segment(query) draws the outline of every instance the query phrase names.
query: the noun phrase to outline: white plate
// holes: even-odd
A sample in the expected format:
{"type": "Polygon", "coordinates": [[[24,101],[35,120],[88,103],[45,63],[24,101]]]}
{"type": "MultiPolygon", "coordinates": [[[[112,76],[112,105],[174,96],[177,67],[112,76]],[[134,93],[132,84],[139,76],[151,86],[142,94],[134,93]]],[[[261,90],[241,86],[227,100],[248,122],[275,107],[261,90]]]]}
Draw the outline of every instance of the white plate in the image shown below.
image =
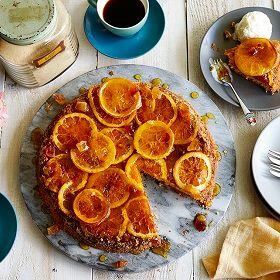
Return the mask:
{"type": "Polygon", "coordinates": [[[280,116],[269,123],[260,135],[256,143],[253,151],[252,160],[252,171],[256,186],[261,196],[270,207],[280,216],[280,178],[276,177],[269,173],[270,166],[270,162],[267,156],[269,149],[280,151],[280,116]]]}

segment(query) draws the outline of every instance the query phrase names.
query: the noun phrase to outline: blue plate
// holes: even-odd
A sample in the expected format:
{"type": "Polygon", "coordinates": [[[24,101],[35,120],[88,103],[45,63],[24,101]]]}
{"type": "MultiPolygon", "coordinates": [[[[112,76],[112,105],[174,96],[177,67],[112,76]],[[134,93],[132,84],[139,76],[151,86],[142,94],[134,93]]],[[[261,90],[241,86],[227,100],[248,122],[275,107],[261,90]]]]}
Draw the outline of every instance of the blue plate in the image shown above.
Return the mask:
{"type": "Polygon", "coordinates": [[[88,40],[91,44],[93,46],[101,53],[112,58],[121,59],[129,59],[141,56],[153,48],[159,41],[164,31],[165,23],[165,19],[163,11],[159,3],[155,0],[150,0],[150,11],[146,22],[142,29],[136,34],[130,37],[125,37],[127,38],[117,36],[108,31],[102,24],[99,19],[96,9],[91,6],[89,6],[85,14],[84,21],[84,30],[88,40]]]}
{"type": "Polygon", "coordinates": [[[11,204],[7,198],[2,194],[0,192],[0,262],[4,260],[4,259],[8,254],[10,250],[11,249],[15,239],[17,230],[17,221],[15,212],[11,204]]]}

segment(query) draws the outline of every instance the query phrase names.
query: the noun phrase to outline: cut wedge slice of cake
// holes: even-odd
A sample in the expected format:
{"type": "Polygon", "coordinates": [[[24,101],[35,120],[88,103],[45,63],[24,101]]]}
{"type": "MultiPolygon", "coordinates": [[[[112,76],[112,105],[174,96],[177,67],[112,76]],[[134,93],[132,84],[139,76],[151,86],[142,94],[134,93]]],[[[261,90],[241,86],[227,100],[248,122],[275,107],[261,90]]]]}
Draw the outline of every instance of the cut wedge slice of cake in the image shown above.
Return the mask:
{"type": "Polygon", "coordinates": [[[272,94],[277,93],[280,89],[280,41],[276,40],[271,40],[260,38],[255,38],[253,39],[248,39],[246,40],[236,47],[226,50],[224,54],[225,54],[228,59],[229,65],[231,69],[241,76],[250,81],[264,88],[267,93],[272,94]]]}

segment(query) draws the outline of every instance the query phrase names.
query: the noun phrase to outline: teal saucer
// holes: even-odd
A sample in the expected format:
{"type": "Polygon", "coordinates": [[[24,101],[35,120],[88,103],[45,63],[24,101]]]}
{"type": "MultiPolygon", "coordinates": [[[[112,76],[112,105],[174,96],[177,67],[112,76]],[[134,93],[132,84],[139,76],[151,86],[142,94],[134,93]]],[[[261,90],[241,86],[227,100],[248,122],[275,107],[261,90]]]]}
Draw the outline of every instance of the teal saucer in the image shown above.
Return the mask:
{"type": "Polygon", "coordinates": [[[0,193],[0,261],[1,263],[8,254],[13,245],[16,236],[17,228],[17,221],[15,212],[11,204],[7,198],[4,195],[0,193]]]}
{"type": "Polygon", "coordinates": [[[99,20],[96,9],[91,6],[89,6],[85,14],[84,21],[84,31],[89,42],[94,47],[101,53],[112,58],[121,59],[130,59],[141,56],[152,49],[159,41],[164,31],[165,25],[165,19],[163,11],[159,3],[155,0],[149,0],[150,8],[148,17],[146,22],[142,29],[136,34],[130,37],[120,37],[113,34],[106,29],[99,20]]]}

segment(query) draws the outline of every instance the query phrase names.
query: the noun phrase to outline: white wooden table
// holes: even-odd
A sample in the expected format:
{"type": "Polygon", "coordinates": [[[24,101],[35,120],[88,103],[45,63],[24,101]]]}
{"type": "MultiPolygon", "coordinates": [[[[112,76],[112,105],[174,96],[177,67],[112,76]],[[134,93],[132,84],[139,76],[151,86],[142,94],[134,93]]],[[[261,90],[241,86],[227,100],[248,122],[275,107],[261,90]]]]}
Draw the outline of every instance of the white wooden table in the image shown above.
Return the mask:
{"type": "Polygon", "coordinates": [[[201,258],[216,251],[221,245],[229,225],[238,220],[263,215],[268,215],[256,196],[250,174],[250,156],[256,140],[261,131],[269,121],[280,114],[280,110],[257,113],[258,125],[248,129],[240,110],[224,102],[215,95],[206,84],[201,73],[198,59],[200,42],[204,34],[213,21],[228,11],[241,7],[250,6],[264,6],[280,10],[280,0],[167,0],[159,0],[164,10],[166,18],[166,27],[164,35],[159,43],[152,51],[137,59],[126,61],[120,61],[108,58],[97,52],[87,41],[84,34],[82,24],[85,11],[88,6],[86,0],[63,0],[72,16],[77,34],[80,42],[80,54],[75,64],[61,76],[49,84],[40,88],[30,90],[17,85],[7,76],[6,83],[6,101],[8,108],[9,118],[2,134],[0,154],[0,191],[7,195],[14,204],[18,218],[18,233],[13,249],[5,260],[0,265],[0,279],[11,280],[19,279],[30,280],[53,279],[62,280],[83,279],[87,280],[124,279],[147,280],[156,279],[161,280],[168,279],[195,279],[199,280],[208,279],[207,275],[201,263],[201,258]],[[95,68],[119,63],[133,63],[151,65],[166,69],[185,77],[207,92],[219,107],[224,115],[234,136],[237,156],[236,190],[228,211],[224,219],[210,237],[199,246],[173,264],[140,274],[124,274],[95,271],[88,267],[75,262],[52,247],[39,231],[33,222],[25,206],[20,192],[18,180],[18,163],[21,141],[26,129],[34,114],[47,97],[68,81],[83,73],[95,68]]]}

